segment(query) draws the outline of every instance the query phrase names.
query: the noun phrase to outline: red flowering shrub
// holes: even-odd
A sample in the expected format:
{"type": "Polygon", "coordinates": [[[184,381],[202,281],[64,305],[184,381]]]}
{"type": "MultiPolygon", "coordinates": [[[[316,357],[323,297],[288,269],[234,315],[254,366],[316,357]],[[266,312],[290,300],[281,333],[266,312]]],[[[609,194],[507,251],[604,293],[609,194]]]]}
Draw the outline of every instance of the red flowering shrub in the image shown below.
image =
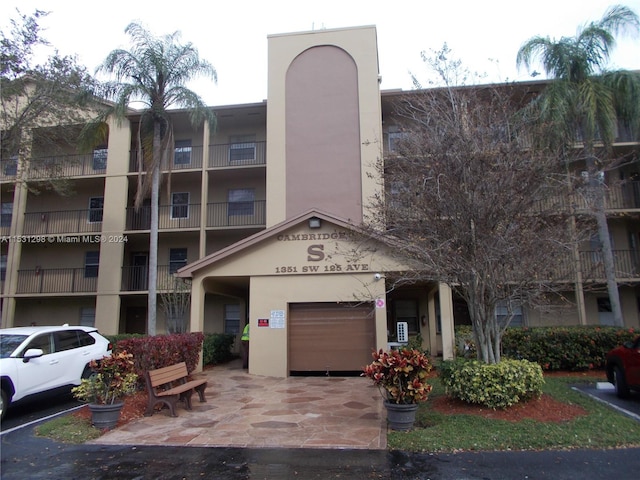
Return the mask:
{"type": "Polygon", "coordinates": [[[427,383],[427,377],[432,368],[429,358],[419,350],[414,349],[392,350],[386,352],[381,349],[377,352],[373,352],[374,361],[363,369],[362,375],[372,379],[375,385],[379,387],[385,398],[391,402],[399,404],[413,404],[426,401],[433,387],[427,383]]]}
{"type": "Polygon", "coordinates": [[[136,373],[143,379],[145,372],[182,362],[186,363],[188,372],[194,371],[197,366],[205,335],[201,332],[193,332],[180,334],[160,335],[149,337],[132,338],[121,340],[116,345],[116,351],[125,350],[133,354],[136,373]]]}

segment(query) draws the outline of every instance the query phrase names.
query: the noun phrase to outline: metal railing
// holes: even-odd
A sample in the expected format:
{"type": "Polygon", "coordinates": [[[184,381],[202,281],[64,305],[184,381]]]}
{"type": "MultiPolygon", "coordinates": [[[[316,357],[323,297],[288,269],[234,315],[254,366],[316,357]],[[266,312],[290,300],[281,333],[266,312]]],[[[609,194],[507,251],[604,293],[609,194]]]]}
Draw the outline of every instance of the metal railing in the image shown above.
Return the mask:
{"type": "Polygon", "coordinates": [[[93,266],[85,268],[72,268],[42,269],[38,268],[29,270],[18,270],[17,293],[70,293],[97,292],[97,276],[93,266]]]}
{"type": "MultiPolygon", "coordinates": [[[[605,186],[604,197],[604,203],[605,209],[609,211],[618,210],[633,210],[640,209],[640,182],[636,181],[628,181],[617,185],[605,186]]],[[[578,212],[585,212],[589,209],[586,197],[585,198],[586,190],[583,195],[579,190],[572,193],[561,194],[553,193],[542,197],[537,203],[538,211],[547,211],[551,210],[562,211],[568,210],[572,206],[578,212]]]]}
{"type": "MultiPolygon", "coordinates": [[[[141,266],[122,266],[122,291],[147,291],[149,283],[148,280],[148,266],[145,265],[141,266]]],[[[167,288],[173,284],[173,273],[171,273],[169,265],[159,265],[157,268],[157,282],[156,282],[158,290],[162,290],[167,288]]]]}
{"type": "MultiPolygon", "coordinates": [[[[189,204],[187,205],[163,205],[159,206],[159,211],[158,226],[159,230],[180,229],[195,229],[200,227],[200,218],[201,204],[189,204]]],[[[128,207],[126,213],[126,229],[130,231],[133,230],[149,230],[151,218],[151,206],[145,205],[136,210],[135,207],[128,207]]]]}
{"type": "Polygon", "coordinates": [[[100,232],[102,228],[102,221],[103,209],[86,209],[84,210],[52,211],[25,213],[24,232],[25,235],[60,234],[75,233],[89,233],[100,232]]]}
{"type": "Polygon", "coordinates": [[[266,222],[266,201],[260,201],[208,203],[207,207],[207,227],[233,227],[256,226],[265,226],[266,222]]]}
{"type": "Polygon", "coordinates": [[[100,175],[106,173],[106,160],[101,157],[94,157],[92,152],[87,154],[72,154],[40,157],[36,157],[32,159],[29,165],[29,172],[28,177],[32,179],[55,178],[64,178],[77,176],[100,175]]]}
{"type": "MultiPolygon", "coordinates": [[[[628,279],[635,279],[640,278],[640,252],[632,250],[613,250],[615,272],[617,280],[628,279]]],[[[606,278],[602,252],[598,251],[583,251],[579,253],[583,276],[585,280],[599,280],[604,281],[606,278]]]]}
{"type": "MultiPolygon", "coordinates": [[[[182,147],[174,152],[174,157],[171,164],[171,170],[201,169],[203,164],[203,146],[192,146],[190,147],[182,147]]],[[[129,172],[138,172],[138,150],[131,150],[130,153],[129,168],[129,172]]],[[[168,159],[162,162],[161,167],[162,171],[169,171],[168,159]]]]}
{"type": "Polygon", "coordinates": [[[236,167],[262,165],[266,165],[266,142],[262,141],[260,142],[252,142],[229,144],[223,144],[211,145],[209,148],[208,168],[236,167]]]}

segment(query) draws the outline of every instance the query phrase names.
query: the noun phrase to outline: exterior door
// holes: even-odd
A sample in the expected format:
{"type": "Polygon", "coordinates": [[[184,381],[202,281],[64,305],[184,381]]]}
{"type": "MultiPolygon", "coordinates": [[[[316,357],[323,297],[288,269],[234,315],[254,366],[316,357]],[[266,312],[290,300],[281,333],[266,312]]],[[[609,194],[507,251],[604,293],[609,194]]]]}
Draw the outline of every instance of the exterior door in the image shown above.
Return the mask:
{"type": "Polygon", "coordinates": [[[132,254],[132,266],[130,274],[130,281],[129,283],[132,291],[148,290],[148,252],[138,252],[132,254]]]}

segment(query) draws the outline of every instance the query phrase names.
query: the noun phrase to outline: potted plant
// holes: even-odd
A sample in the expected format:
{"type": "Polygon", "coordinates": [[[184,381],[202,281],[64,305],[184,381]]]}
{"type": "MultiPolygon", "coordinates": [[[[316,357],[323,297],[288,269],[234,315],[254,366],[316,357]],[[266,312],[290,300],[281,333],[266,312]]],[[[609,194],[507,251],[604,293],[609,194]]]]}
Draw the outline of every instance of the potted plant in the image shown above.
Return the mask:
{"type": "Polygon", "coordinates": [[[418,404],[427,400],[432,387],[427,381],[428,373],[433,369],[429,359],[424,353],[417,349],[406,349],[385,351],[381,350],[372,354],[374,361],[363,369],[362,376],[370,378],[383,394],[385,406],[387,410],[387,417],[390,428],[394,430],[408,430],[413,427],[418,404]]]}
{"type": "Polygon", "coordinates": [[[103,357],[100,361],[92,360],[89,365],[93,373],[89,378],[82,379],[80,385],[72,389],[72,394],[79,400],[88,402],[92,417],[92,423],[95,427],[103,429],[111,429],[117,424],[124,402],[124,397],[135,392],[138,376],[134,370],[133,356],[124,351],[103,357]]]}

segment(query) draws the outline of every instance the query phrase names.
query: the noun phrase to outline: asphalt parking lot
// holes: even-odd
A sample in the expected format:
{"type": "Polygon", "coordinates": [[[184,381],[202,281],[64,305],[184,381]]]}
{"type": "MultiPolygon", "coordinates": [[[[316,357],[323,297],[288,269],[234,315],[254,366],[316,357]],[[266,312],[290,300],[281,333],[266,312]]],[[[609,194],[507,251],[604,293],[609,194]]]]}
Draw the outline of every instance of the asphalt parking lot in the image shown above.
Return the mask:
{"type": "Polygon", "coordinates": [[[588,395],[596,400],[606,404],[626,415],[640,422],[640,392],[631,392],[631,396],[627,399],[621,399],[617,397],[613,385],[606,382],[600,382],[596,385],[590,384],[584,384],[573,386],[574,389],[588,395]]]}

